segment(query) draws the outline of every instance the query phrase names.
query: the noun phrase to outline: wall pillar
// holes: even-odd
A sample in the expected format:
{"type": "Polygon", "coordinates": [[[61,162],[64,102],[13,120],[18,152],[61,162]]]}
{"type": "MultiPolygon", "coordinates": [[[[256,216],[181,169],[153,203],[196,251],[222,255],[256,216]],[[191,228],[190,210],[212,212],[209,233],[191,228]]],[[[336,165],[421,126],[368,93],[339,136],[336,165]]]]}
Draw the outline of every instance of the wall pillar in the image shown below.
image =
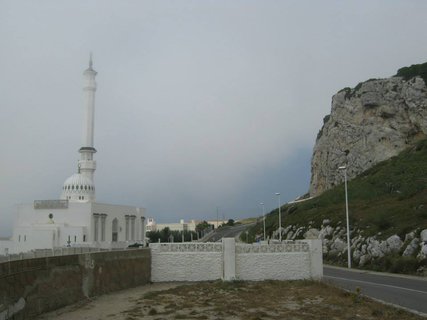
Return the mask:
{"type": "Polygon", "coordinates": [[[310,268],[311,278],[315,280],[321,280],[323,276],[323,264],[322,245],[322,241],[319,239],[312,239],[308,240],[302,240],[305,242],[309,244],[310,250],[310,268]]]}
{"type": "Polygon", "coordinates": [[[228,281],[235,280],[236,278],[236,263],[235,242],[235,238],[224,238],[222,239],[223,245],[223,279],[224,281],[228,281]]]}

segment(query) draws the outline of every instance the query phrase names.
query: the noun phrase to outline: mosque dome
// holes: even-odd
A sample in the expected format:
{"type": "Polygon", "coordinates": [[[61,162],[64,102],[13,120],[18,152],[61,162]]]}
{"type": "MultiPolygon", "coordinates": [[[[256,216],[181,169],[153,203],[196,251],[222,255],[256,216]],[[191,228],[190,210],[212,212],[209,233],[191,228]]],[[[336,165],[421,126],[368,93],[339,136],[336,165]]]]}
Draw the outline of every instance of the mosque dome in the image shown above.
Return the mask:
{"type": "Polygon", "coordinates": [[[63,186],[62,191],[61,199],[72,201],[83,201],[81,202],[93,201],[95,196],[95,189],[93,181],[86,175],[79,173],[74,174],[65,181],[63,186]]]}

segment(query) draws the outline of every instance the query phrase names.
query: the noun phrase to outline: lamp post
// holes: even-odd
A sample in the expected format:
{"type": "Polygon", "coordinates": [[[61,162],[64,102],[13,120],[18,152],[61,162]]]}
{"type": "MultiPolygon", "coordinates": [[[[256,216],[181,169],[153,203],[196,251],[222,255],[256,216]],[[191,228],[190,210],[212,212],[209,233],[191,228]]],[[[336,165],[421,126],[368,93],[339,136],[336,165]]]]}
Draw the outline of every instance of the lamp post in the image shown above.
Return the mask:
{"type": "Polygon", "coordinates": [[[281,226],[281,202],[280,193],[276,193],[276,196],[278,196],[279,210],[279,239],[280,243],[282,241],[281,226]]]}
{"type": "Polygon", "coordinates": [[[345,193],[346,213],[347,236],[347,240],[348,260],[348,268],[351,268],[351,258],[350,239],[349,219],[348,201],[348,197],[347,180],[347,170],[346,166],[341,166],[337,169],[342,170],[344,170],[345,193]]]}
{"type": "Polygon", "coordinates": [[[266,234],[265,219],[265,208],[264,203],[261,202],[260,205],[262,206],[263,218],[263,239],[265,242],[266,238],[266,234]]]}

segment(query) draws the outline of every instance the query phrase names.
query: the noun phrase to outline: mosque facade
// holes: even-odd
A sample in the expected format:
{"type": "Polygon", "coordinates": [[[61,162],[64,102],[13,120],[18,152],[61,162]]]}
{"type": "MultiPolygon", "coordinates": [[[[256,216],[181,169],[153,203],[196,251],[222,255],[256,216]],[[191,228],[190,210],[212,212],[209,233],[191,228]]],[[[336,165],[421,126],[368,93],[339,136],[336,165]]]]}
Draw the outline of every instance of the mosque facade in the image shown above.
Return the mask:
{"type": "Polygon", "coordinates": [[[95,79],[97,73],[93,68],[92,56],[89,62],[89,67],[83,72],[84,82],[84,123],[83,145],[79,151],[80,155],[77,172],[65,180],[59,200],[36,200],[32,203],[19,205],[15,219],[12,238],[0,245],[0,254],[17,253],[40,249],[52,249],[60,247],[73,247],[123,248],[136,243],[145,244],[145,209],[131,206],[106,204],[96,202],[96,192],[94,180],[94,175],[96,168],[94,141],[95,107],[95,96],[97,85],[95,79]]]}

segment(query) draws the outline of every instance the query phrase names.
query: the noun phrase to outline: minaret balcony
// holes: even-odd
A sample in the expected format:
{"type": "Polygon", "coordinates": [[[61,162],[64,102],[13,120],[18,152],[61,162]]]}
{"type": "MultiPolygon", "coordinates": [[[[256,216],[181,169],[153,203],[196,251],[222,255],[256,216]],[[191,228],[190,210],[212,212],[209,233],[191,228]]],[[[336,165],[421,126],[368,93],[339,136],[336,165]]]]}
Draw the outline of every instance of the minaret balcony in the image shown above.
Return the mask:
{"type": "Polygon", "coordinates": [[[91,147],[81,147],[79,150],[80,153],[84,153],[82,152],[89,153],[95,153],[98,151],[95,148],[91,147]]]}

